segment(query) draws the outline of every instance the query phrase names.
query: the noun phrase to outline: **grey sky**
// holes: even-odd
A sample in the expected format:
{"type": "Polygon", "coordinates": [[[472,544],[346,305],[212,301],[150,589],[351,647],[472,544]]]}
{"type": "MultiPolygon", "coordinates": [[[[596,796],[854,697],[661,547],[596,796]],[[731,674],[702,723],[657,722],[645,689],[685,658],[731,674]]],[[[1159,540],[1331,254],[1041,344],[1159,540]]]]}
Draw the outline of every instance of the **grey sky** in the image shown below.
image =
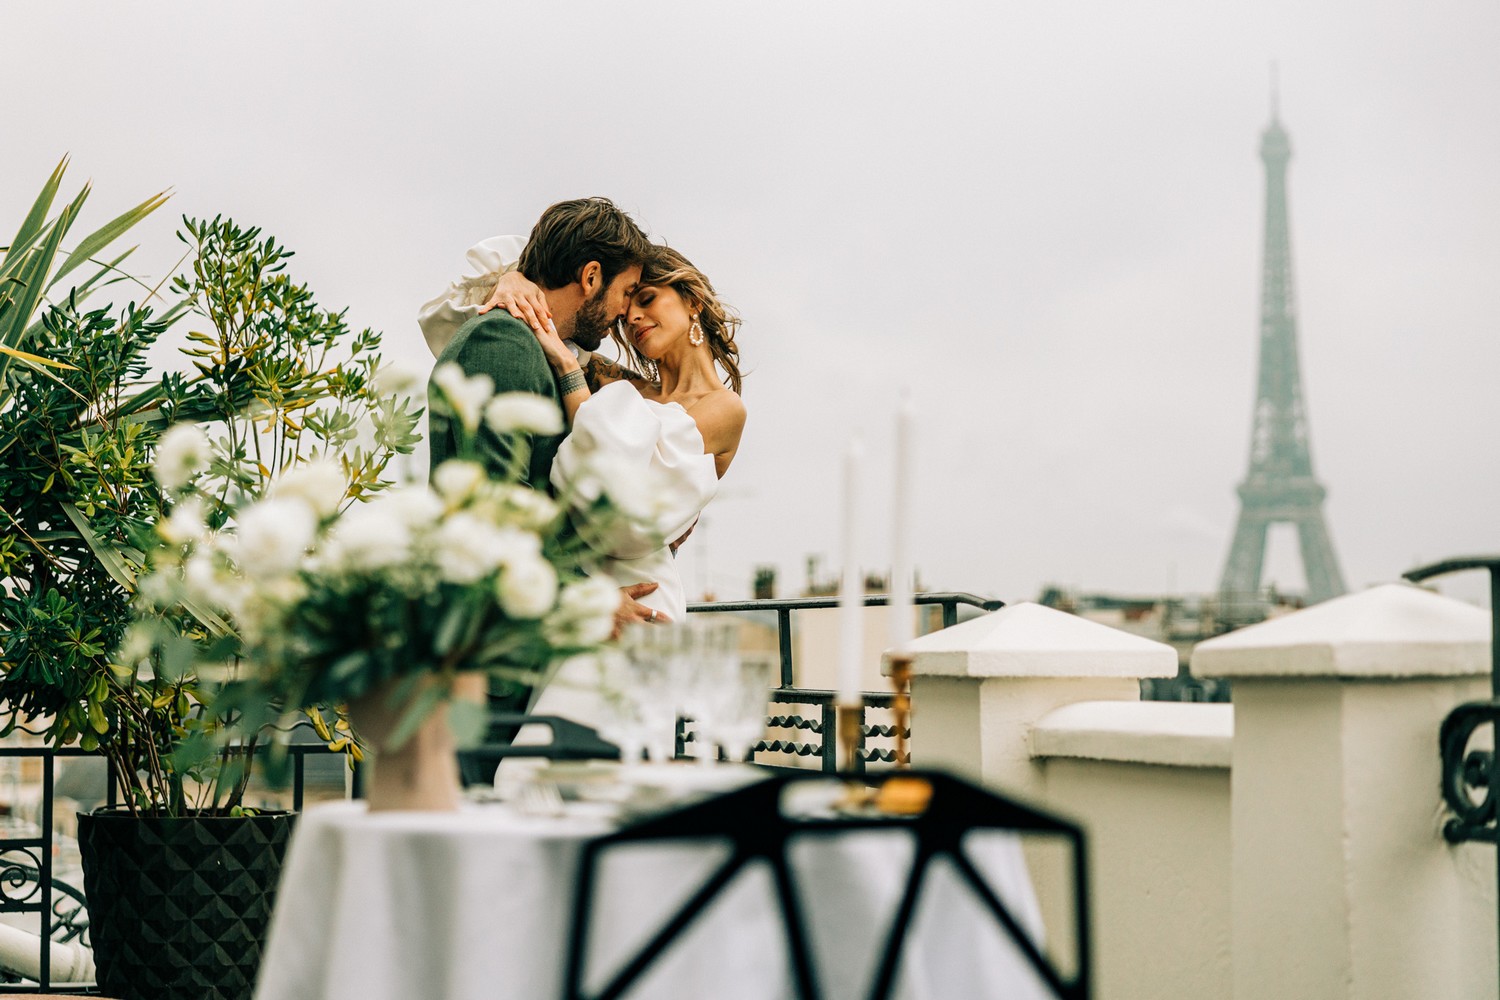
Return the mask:
{"type": "MultiPolygon", "coordinates": [[[[552,200],[606,193],[697,262],[742,313],[749,428],[722,497],[684,553],[687,579],[730,596],[746,593],[753,564],[777,563],[787,589],[800,585],[806,554],[837,564],[838,456],[857,428],[871,453],[865,546],[872,567],[888,562],[891,420],[899,387],[910,386],[920,419],[917,552],[926,583],[1018,600],[1048,582],[1132,592],[1212,590],[1223,564],[1248,455],[1258,309],[1262,187],[1256,142],[1268,118],[1268,63],[1280,62],[1282,119],[1293,141],[1290,189],[1304,384],[1333,541],[1351,587],[1390,579],[1419,560],[1500,548],[1496,448],[1500,425],[1500,7],[1488,2],[1144,2],[1053,4],[815,2],[102,4],[40,1],[6,5],[0,79],[0,228],[12,228],[59,155],[73,154],[72,181],[94,178],[93,221],[168,185],[177,195],[141,232],[140,270],[160,275],[177,257],[176,216],[225,213],[280,236],[321,300],[386,333],[389,355],[430,365],[412,317],[459,267],[466,246],[488,235],[525,230],[552,200]]],[[[1297,577],[1290,535],[1273,546],[1271,571],[1285,582],[1297,577]]],[[[1477,580],[1451,591],[1477,597],[1477,580]]]]}

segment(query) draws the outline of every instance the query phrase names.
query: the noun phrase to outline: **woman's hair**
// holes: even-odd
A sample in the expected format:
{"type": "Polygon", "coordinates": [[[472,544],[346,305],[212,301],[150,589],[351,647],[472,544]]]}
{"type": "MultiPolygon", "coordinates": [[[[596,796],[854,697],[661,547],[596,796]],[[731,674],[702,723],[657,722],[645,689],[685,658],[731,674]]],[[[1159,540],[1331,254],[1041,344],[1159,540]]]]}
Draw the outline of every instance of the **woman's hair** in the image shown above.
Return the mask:
{"type": "MultiPolygon", "coordinates": [[[[696,314],[706,343],[714,361],[725,374],[724,383],[737,394],[741,394],[742,374],[739,367],[739,350],[733,339],[740,324],[740,318],[719,299],[707,277],[679,252],[667,246],[653,246],[645,260],[639,286],[670,287],[682,297],[690,312],[696,314]]],[[[644,358],[616,324],[612,336],[621,349],[626,364],[638,371],[651,371],[656,367],[650,359],[644,358]]]]}

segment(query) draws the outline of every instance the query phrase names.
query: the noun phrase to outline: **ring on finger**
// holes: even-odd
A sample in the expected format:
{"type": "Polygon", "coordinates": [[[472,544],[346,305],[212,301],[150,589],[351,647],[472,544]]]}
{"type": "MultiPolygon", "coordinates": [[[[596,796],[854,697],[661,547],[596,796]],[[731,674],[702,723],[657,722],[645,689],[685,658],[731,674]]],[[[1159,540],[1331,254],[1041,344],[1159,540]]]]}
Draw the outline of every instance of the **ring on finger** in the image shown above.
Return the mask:
{"type": "Polygon", "coordinates": [[[657,619],[658,613],[656,609],[652,609],[649,616],[647,620],[654,623],[657,619]]]}

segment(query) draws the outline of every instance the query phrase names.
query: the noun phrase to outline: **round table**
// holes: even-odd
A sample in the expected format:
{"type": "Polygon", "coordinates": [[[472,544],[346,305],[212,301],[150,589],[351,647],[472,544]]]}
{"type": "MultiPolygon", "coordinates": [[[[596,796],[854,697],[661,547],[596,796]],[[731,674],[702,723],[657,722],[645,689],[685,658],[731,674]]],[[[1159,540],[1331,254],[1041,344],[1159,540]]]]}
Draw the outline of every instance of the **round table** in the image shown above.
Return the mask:
{"type": "MultiPolygon", "coordinates": [[[[360,801],[313,806],[301,818],[287,859],[256,994],[258,1000],[541,1000],[561,996],[581,843],[614,828],[607,815],[582,803],[557,819],[524,815],[507,806],[469,804],[456,813],[369,813],[360,801]]],[[[789,852],[825,997],[864,997],[905,876],[911,850],[899,830],[805,839],[789,852]]],[[[627,996],[679,1000],[769,1000],[794,996],[769,873],[754,867],[739,878],[627,996]]],[[[942,862],[928,877],[903,957],[898,996],[918,1000],[959,997],[1047,998],[1053,995],[942,862]]],[[[606,853],[599,875],[590,932],[589,984],[596,989],[728,855],[727,846],[695,843],[633,845],[606,853]]],[[[988,833],[966,851],[1033,940],[1041,941],[1041,919],[1017,836],[988,833]]]]}

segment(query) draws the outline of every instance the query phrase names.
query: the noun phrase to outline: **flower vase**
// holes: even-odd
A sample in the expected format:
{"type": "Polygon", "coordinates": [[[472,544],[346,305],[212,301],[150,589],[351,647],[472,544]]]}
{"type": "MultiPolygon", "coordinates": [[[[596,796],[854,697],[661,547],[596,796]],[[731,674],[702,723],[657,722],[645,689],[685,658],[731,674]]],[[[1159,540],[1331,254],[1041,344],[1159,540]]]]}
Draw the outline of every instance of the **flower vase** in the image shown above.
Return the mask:
{"type": "MultiPolygon", "coordinates": [[[[390,742],[406,711],[426,685],[442,682],[436,675],[426,677],[410,697],[391,703],[399,680],[385,681],[363,696],[348,702],[349,719],[367,754],[361,766],[365,797],[370,811],[456,811],[462,799],[455,739],[449,721],[449,700],[439,702],[400,746],[392,747],[390,742]]],[[[484,703],[487,690],[487,675],[480,672],[461,672],[452,680],[452,698],[484,703]]]]}

